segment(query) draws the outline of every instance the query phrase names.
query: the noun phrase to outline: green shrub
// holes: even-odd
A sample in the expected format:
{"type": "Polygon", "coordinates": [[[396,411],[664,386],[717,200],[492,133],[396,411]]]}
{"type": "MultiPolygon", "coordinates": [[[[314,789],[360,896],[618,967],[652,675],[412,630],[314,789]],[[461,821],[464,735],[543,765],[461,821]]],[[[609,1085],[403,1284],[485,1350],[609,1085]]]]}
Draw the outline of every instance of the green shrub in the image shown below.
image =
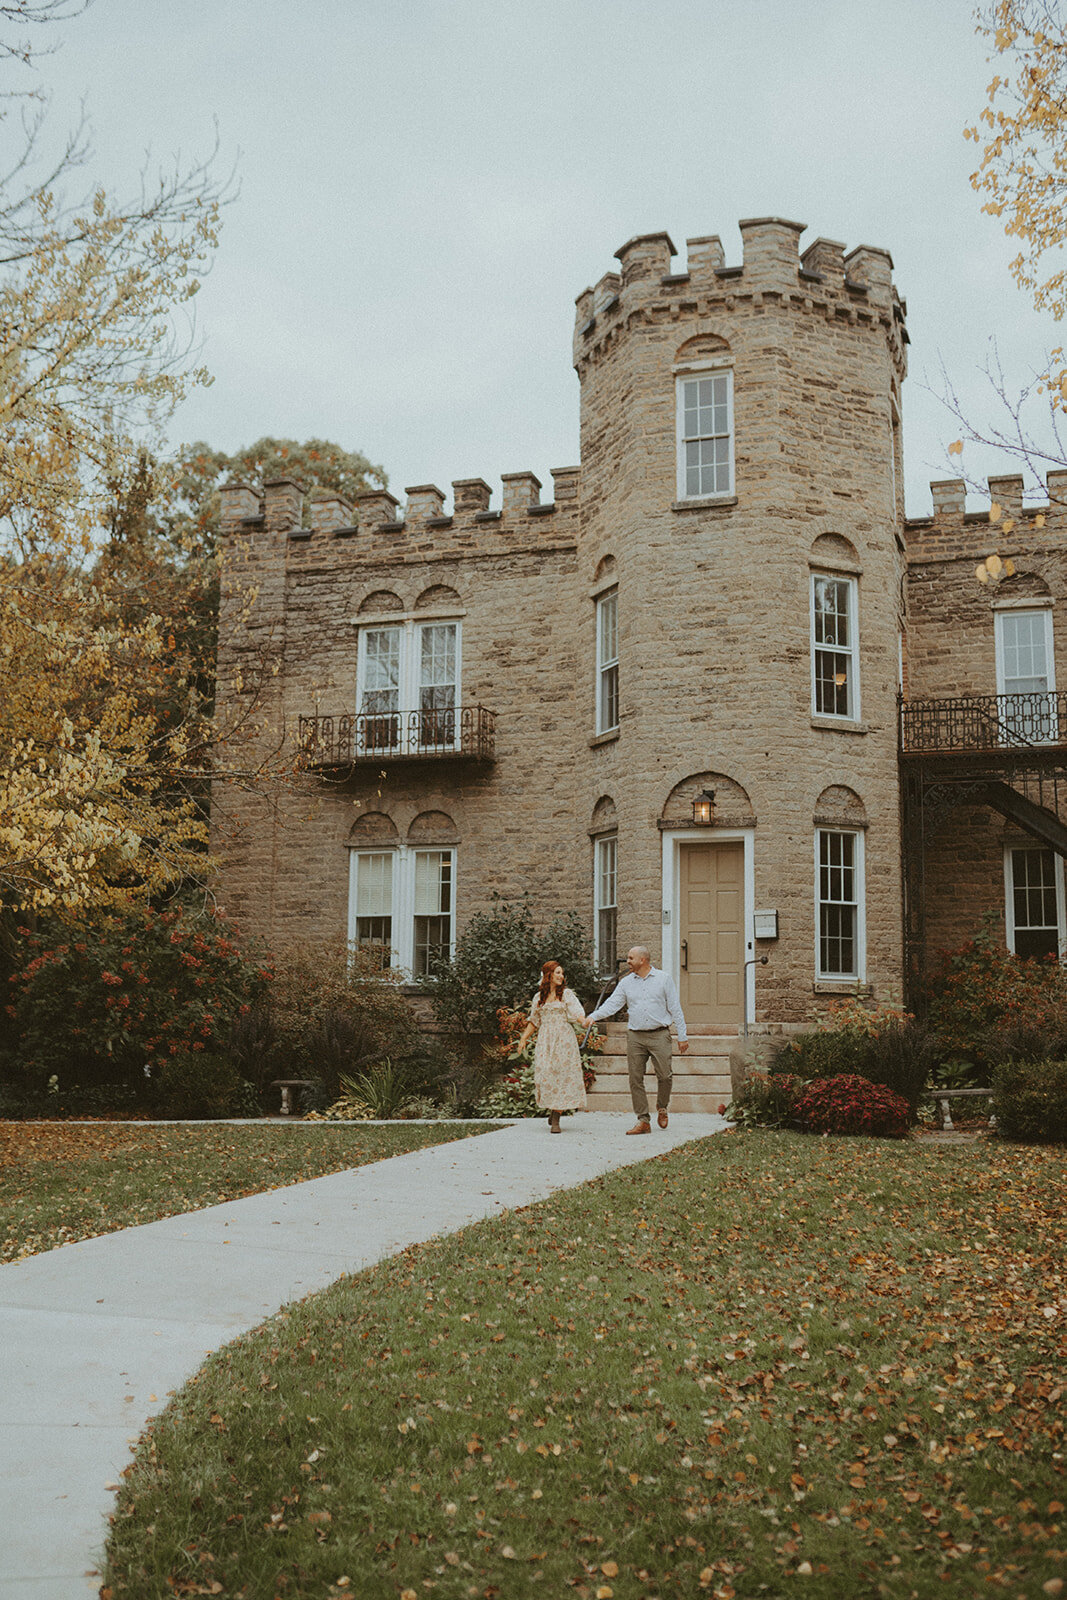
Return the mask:
{"type": "Polygon", "coordinates": [[[599,988],[592,963],[590,942],[578,913],[564,913],[543,927],[535,924],[528,904],[515,907],[503,904],[491,913],[476,914],[459,937],[452,960],[438,963],[423,984],[439,1023],[469,1041],[475,1050],[496,1033],[498,1013],[503,1009],[527,1008],[540,980],[541,967],[546,960],[557,959],[564,968],[568,985],[585,1003],[591,1003],[599,988]]]}
{"type": "Polygon", "coordinates": [[[227,1057],[208,1052],[182,1052],[167,1059],[153,1075],[151,1087],[152,1101],[157,1114],[166,1119],[193,1120],[230,1117],[245,1114],[240,1108],[250,1103],[248,1091],[254,1089],[243,1080],[227,1057]]]}
{"type": "Polygon", "coordinates": [[[909,1106],[902,1096],[857,1074],[814,1079],[797,1094],[794,1106],[795,1115],[806,1131],[814,1133],[851,1134],[902,1138],[908,1130],[909,1106]]]}
{"type": "Polygon", "coordinates": [[[871,1009],[852,999],[832,1007],[829,1016],[820,1025],[785,1042],[775,1055],[770,1067],[771,1075],[787,1074],[806,1080],[843,1076],[858,1076],[893,1091],[906,1101],[913,1122],[936,1059],[936,1041],[931,1031],[906,1014],[891,1008],[871,1009]]]}
{"type": "Polygon", "coordinates": [[[794,1104],[797,1094],[804,1086],[801,1080],[786,1073],[771,1075],[753,1071],[746,1078],[738,1093],[726,1108],[726,1118],[742,1127],[759,1126],[776,1127],[789,1126],[795,1119],[794,1104]]]}
{"type": "Polygon", "coordinates": [[[172,1056],[219,1050],[242,1008],[252,1006],[266,990],[271,972],[257,957],[239,948],[230,927],[217,917],[143,909],[123,915],[99,916],[60,933],[56,927],[41,935],[22,933],[28,961],[12,978],[11,1018],[17,1043],[18,1067],[30,1091],[42,1092],[49,1078],[55,1076],[63,1093],[117,1083],[144,1100],[151,1076],[172,1056]]]}
{"type": "MultiPolygon", "coordinates": [[[[363,947],[350,948],[345,940],[313,943],[278,952],[274,959],[274,978],[267,1002],[268,1017],[259,1022],[262,1053],[258,1069],[244,1068],[260,1087],[279,1077],[322,1079],[327,1100],[339,1096],[341,1075],[365,1072],[387,1057],[399,1063],[418,1049],[416,1024],[402,992],[400,974],[382,969],[380,951],[363,947]]],[[[249,1025],[250,1047],[254,1048],[254,1030],[249,1025]]]]}
{"type": "Polygon", "coordinates": [[[1007,1138],[1036,1143],[1067,1143],[1067,1059],[1036,1062],[1024,1061],[1006,1061],[995,1067],[992,1078],[993,1108],[999,1134],[1007,1138]]]}

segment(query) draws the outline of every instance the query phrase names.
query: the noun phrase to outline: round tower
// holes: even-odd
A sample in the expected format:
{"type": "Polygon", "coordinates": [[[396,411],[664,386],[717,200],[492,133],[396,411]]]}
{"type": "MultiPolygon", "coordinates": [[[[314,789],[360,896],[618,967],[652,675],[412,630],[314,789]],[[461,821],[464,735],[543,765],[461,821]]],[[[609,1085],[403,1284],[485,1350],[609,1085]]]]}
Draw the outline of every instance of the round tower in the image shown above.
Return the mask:
{"type": "Polygon", "coordinates": [[[576,795],[577,820],[593,836],[600,944],[609,938],[612,893],[619,951],[640,941],[677,977],[689,1019],[710,1031],[802,1020],[832,995],[871,989],[878,998],[900,997],[902,978],[896,703],[902,621],[903,521],[899,402],[907,337],[887,251],[819,239],[799,254],[802,225],[773,217],[742,221],[743,263],[727,266],[718,237],[690,239],[686,271],[672,272],[673,244],[665,233],[633,238],[617,252],[621,268],[578,297],[574,352],[581,385],[582,503],[578,559],[590,675],[591,745],[576,795]]]}

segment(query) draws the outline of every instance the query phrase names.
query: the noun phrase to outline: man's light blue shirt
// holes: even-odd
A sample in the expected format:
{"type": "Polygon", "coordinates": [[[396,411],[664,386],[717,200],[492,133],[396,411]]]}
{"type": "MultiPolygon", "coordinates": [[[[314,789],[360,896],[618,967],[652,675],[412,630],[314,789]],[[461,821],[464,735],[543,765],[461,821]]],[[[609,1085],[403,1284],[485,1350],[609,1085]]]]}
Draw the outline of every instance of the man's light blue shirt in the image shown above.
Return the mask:
{"type": "Polygon", "coordinates": [[[615,1015],[626,1006],[629,1014],[628,1029],[642,1031],[669,1027],[673,1020],[679,1042],[687,1038],[686,1025],[673,979],[661,970],[652,967],[644,978],[632,972],[626,973],[606,1001],[589,1014],[587,1021],[592,1023],[615,1015]]]}

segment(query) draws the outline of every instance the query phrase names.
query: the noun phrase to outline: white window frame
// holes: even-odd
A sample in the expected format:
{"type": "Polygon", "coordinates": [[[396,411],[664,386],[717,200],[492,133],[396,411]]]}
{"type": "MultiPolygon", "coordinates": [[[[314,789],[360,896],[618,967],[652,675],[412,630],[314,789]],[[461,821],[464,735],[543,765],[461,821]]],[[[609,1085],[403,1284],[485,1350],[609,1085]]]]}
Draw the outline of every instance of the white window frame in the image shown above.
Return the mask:
{"type": "Polygon", "coordinates": [[[460,618],[451,616],[405,617],[399,616],[371,619],[359,625],[357,653],[355,702],[357,715],[364,715],[362,704],[367,673],[367,639],[370,634],[394,628],[399,632],[399,669],[397,727],[399,738],[396,744],[372,745],[371,750],[381,748],[383,754],[400,749],[411,754],[421,746],[421,737],[409,742],[407,735],[413,715],[420,712],[422,633],[430,627],[452,627],[455,631],[454,722],[451,742],[445,742],[445,747],[459,748],[462,740],[460,709],[462,702],[462,626],[460,618]]]}
{"type": "Polygon", "coordinates": [[[450,904],[448,912],[440,915],[449,915],[449,951],[454,954],[456,939],[457,849],[449,845],[402,845],[349,847],[348,938],[350,946],[358,945],[357,932],[358,882],[360,858],[390,853],[393,857],[392,880],[390,968],[410,976],[415,975],[415,878],[417,857],[429,854],[447,856],[450,861],[450,904]]]}
{"type": "Polygon", "coordinates": [[[618,834],[612,833],[599,836],[594,839],[594,961],[596,972],[602,976],[607,976],[606,960],[609,953],[604,950],[601,929],[602,913],[611,912],[615,915],[613,948],[610,953],[616,958],[613,969],[617,968],[618,941],[618,834]]]}
{"type": "Polygon", "coordinates": [[[1065,894],[1064,862],[1062,857],[1048,847],[1015,841],[1004,846],[1005,923],[1006,941],[1009,950],[1016,954],[1014,852],[1047,849],[1053,860],[1057,923],[1057,951],[1060,961],[1067,957],[1067,898],[1065,894]]]}
{"type": "Polygon", "coordinates": [[[1051,606],[1029,604],[1025,606],[998,606],[994,611],[994,623],[997,695],[1012,694],[1012,690],[1006,686],[1004,626],[1007,619],[1014,619],[1024,615],[1037,615],[1044,619],[1044,644],[1047,673],[1046,692],[1054,693],[1056,689],[1053,618],[1051,606]]]}
{"type": "Polygon", "coordinates": [[[815,957],[816,981],[822,983],[862,983],[866,980],[865,842],[864,830],[828,827],[818,827],[815,832],[814,853],[815,957]],[[851,904],[855,906],[854,954],[856,971],[849,973],[823,971],[822,963],[822,908],[824,904],[851,904]],[[823,902],[821,890],[821,842],[824,836],[847,836],[854,841],[853,864],[855,899],[849,902],[828,900],[823,902]]]}
{"type": "Polygon", "coordinates": [[[1059,736],[1058,704],[1055,698],[1056,692],[1053,618],[1051,607],[1029,602],[1025,604],[998,604],[994,606],[994,630],[997,696],[1011,696],[1020,692],[1012,689],[1006,672],[1005,619],[1039,615],[1043,620],[1046,687],[1044,691],[1022,691],[1022,695],[1033,693],[1048,695],[1047,710],[1029,699],[1022,698],[1014,717],[1010,709],[1003,714],[1006,725],[1005,744],[1016,743],[1015,735],[1030,743],[1055,742],[1059,736]]]}
{"type": "Polygon", "coordinates": [[[675,368],[676,392],[676,491],[678,502],[731,499],[735,495],[733,366],[730,361],[711,361],[675,368]],[[727,438],[726,460],[727,485],[710,493],[689,494],[687,486],[686,444],[690,442],[685,431],[685,383],[711,377],[722,377],[726,384],[727,429],[725,434],[694,435],[693,438],[727,438]]]}
{"type": "Polygon", "coordinates": [[[596,703],[595,730],[597,735],[617,731],[619,726],[619,666],[618,643],[618,591],[617,586],[597,596],[595,606],[596,650],[596,703]],[[604,646],[604,630],[606,608],[611,605],[614,615],[613,629],[615,649],[613,655],[606,652],[604,646]],[[606,714],[609,708],[607,702],[614,701],[615,720],[609,720],[606,714]]]}
{"type": "Polygon", "coordinates": [[[830,570],[812,570],[810,574],[809,597],[810,668],[811,678],[811,713],[813,717],[851,723],[860,720],[861,712],[859,660],[859,605],[858,582],[855,576],[830,570]],[[816,589],[819,582],[832,582],[845,586],[848,598],[848,620],[849,642],[846,648],[819,642],[816,637],[816,589]],[[828,651],[848,659],[847,678],[848,708],[843,712],[819,709],[817,695],[817,658],[819,653],[828,651]]]}

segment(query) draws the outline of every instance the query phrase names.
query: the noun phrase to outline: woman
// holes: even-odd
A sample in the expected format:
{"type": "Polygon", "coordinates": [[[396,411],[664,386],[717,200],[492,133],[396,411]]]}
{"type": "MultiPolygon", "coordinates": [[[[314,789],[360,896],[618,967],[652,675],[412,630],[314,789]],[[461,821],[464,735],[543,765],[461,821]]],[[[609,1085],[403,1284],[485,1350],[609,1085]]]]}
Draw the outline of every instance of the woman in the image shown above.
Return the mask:
{"type": "Polygon", "coordinates": [[[530,1019],[518,1041],[518,1053],[522,1051],[532,1032],[538,1032],[534,1055],[534,1076],[537,1105],[549,1111],[549,1132],[559,1133],[561,1111],[586,1107],[585,1085],[575,1027],[586,1024],[583,1009],[575,994],[566,987],[564,970],[556,960],[544,962],[540,986],[532,1001],[530,1019]]]}

